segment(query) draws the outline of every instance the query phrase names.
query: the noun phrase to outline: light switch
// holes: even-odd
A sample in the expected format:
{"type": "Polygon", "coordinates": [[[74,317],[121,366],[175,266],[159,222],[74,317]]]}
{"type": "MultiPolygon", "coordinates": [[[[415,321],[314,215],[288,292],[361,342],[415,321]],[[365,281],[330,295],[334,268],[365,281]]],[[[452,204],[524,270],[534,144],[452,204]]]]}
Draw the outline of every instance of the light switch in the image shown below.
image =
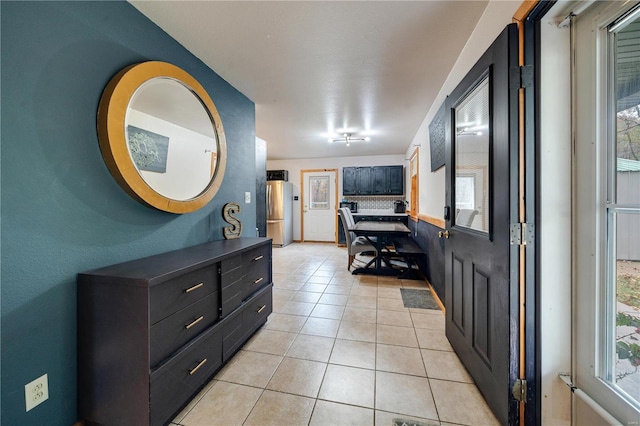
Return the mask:
{"type": "Polygon", "coordinates": [[[245,203],[251,203],[251,193],[249,192],[245,192],[245,203]]]}

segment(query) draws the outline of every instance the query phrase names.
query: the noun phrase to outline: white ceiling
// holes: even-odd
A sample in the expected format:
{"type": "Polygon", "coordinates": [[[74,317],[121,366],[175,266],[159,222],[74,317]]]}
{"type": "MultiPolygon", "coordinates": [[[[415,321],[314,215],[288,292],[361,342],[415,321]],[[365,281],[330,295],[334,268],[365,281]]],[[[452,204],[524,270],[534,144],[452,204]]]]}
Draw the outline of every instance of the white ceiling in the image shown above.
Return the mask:
{"type": "MultiPolygon", "coordinates": [[[[256,135],[267,141],[268,159],[279,159],[404,154],[486,6],[487,1],[300,1],[146,1],[130,0],[134,6],[256,104],[256,135]],[[328,139],[345,131],[360,136],[370,136],[370,142],[338,143],[329,144],[328,139]]],[[[215,103],[217,94],[209,93],[215,103]]]]}

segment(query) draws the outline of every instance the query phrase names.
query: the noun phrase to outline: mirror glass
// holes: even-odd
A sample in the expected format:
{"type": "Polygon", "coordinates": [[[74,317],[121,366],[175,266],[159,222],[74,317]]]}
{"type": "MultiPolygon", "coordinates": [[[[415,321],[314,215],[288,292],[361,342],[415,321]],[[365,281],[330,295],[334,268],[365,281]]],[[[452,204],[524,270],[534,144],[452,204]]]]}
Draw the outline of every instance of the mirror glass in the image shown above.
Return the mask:
{"type": "Polygon", "coordinates": [[[221,186],[226,166],[226,140],[220,116],[210,96],[201,84],[184,70],[166,62],[150,61],[128,66],[117,73],[108,83],[101,98],[98,110],[98,137],[102,154],[109,171],[124,190],[135,199],[148,206],[172,213],[188,213],[202,208],[213,198],[221,186]]]}
{"type": "Polygon", "coordinates": [[[137,89],[131,99],[127,109],[125,121],[125,134],[131,159],[142,178],[152,189],[166,197],[176,200],[187,200],[197,197],[206,189],[215,173],[218,150],[218,143],[211,118],[199,97],[188,87],[176,79],[159,77],[148,80],[137,89]]]}

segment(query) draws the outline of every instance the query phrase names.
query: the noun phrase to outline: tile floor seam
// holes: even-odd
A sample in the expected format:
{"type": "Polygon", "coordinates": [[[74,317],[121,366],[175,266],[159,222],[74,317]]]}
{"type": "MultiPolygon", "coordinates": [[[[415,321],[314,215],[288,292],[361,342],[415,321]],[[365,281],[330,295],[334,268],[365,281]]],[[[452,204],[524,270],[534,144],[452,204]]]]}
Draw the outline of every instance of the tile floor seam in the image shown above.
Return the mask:
{"type": "Polygon", "coordinates": [[[259,396],[256,400],[244,418],[241,424],[244,425],[245,425],[252,412],[254,411],[258,403],[264,394],[266,389],[260,387],[261,391],[259,396]]]}

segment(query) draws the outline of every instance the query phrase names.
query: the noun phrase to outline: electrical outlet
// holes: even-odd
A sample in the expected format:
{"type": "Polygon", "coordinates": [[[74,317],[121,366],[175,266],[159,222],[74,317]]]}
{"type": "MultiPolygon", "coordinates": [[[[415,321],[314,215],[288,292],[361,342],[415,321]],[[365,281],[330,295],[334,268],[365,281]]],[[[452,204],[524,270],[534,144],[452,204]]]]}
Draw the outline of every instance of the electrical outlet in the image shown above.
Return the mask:
{"type": "Polygon", "coordinates": [[[245,203],[251,203],[251,192],[245,192],[245,203]]]}
{"type": "Polygon", "coordinates": [[[25,403],[27,412],[36,406],[43,402],[49,398],[48,385],[48,378],[47,374],[40,377],[25,385],[25,403]]]}

